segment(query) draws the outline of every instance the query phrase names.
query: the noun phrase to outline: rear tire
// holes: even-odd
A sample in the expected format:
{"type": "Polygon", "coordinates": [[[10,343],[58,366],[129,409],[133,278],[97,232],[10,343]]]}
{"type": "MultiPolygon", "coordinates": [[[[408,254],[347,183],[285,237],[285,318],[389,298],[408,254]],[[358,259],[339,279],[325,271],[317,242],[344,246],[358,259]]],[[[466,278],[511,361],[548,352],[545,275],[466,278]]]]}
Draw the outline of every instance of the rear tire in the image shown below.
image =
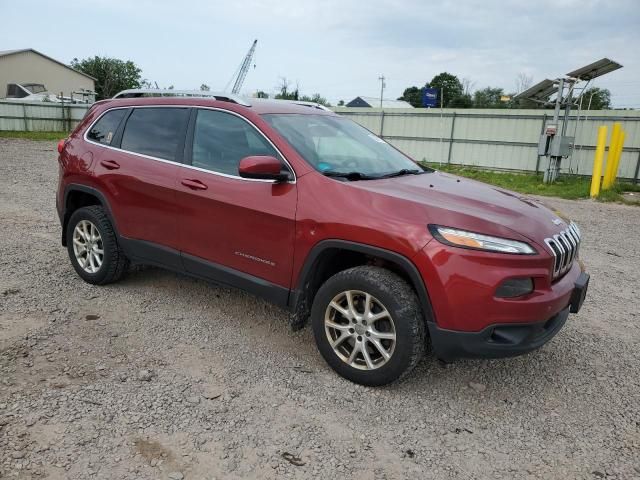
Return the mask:
{"type": "Polygon", "coordinates": [[[90,206],[80,208],[72,214],[67,226],[66,232],[67,248],[70,260],[75,270],[82,279],[91,284],[102,285],[120,280],[127,272],[129,265],[129,261],[119,246],[116,235],[110,220],[101,206],[90,206]]]}
{"type": "Polygon", "coordinates": [[[319,290],[314,299],[311,315],[313,332],[318,349],[331,368],[345,378],[353,382],[369,386],[380,386],[396,381],[408,374],[423,357],[425,345],[425,324],[416,294],[409,284],[396,274],[383,268],[371,266],[359,266],[340,272],[327,280],[319,290]]]}

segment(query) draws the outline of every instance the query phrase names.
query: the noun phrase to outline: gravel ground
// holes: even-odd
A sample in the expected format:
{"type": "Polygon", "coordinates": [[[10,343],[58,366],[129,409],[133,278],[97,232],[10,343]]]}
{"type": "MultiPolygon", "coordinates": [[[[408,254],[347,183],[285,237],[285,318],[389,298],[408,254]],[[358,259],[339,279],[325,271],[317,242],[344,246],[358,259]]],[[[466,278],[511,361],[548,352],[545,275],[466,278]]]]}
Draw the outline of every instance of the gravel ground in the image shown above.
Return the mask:
{"type": "Polygon", "coordinates": [[[463,361],[444,367],[427,357],[403,383],[376,389],[353,385],[331,372],[316,351],[309,328],[291,333],[285,312],[239,291],[225,289],[154,268],[137,268],[121,283],[99,288],[86,284],[75,274],[59,241],[59,227],[54,205],[57,170],[55,143],[0,139],[0,466],[0,478],[234,479],[239,478],[469,479],[492,478],[640,478],[640,207],[547,199],[579,222],[585,237],[581,254],[592,276],[590,295],[580,314],[574,315],[554,340],[539,351],[520,358],[495,361],[463,361]]]}

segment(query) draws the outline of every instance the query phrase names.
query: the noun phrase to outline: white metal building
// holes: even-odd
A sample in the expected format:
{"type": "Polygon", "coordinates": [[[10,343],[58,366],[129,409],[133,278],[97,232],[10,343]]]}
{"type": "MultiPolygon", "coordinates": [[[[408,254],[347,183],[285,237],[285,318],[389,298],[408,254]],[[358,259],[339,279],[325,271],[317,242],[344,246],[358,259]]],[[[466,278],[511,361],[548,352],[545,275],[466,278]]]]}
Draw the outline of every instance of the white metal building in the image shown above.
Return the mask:
{"type": "MultiPolygon", "coordinates": [[[[348,107],[380,108],[380,98],[364,96],[359,96],[349,102],[344,106],[348,107]]],[[[382,108],[414,108],[409,102],[398,100],[382,99],[382,108]]]]}
{"type": "Polygon", "coordinates": [[[47,91],[57,95],[62,91],[64,96],[70,97],[72,92],[87,90],[95,91],[95,79],[70,67],[62,62],[47,56],[33,49],[21,49],[0,51],[0,98],[6,97],[8,84],[43,84],[47,91]]]}

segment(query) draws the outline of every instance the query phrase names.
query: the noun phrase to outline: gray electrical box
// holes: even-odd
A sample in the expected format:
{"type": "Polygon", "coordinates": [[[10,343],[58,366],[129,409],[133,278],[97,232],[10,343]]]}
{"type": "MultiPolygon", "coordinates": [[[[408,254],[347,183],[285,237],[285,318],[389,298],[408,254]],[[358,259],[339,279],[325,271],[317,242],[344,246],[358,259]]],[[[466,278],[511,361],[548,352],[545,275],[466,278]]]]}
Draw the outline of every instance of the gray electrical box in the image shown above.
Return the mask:
{"type": "Polygon", "coordinates": [[[551,141],[548,154],[551,156],[560,157],[568,157],[571,153],[573,147],[574,141],[574,137],[570,136],[555,136],[551,141]]]}
{"type": "Polygon", "coordinates": [[[544,156],[548,155],[548,152],[550,144],[553,138],[554,137],[544,134],[543,133],[540,137],[539,141],[538,150],[538,155],[540,156],[544,156]]]}
{"type": "Polygon", "coordinates": [[[538,147],[538,155],[542,156],[565,157],[569,156],[573,147],[574,141],[574,137],[558,135],[541,134],[538,147]]]}

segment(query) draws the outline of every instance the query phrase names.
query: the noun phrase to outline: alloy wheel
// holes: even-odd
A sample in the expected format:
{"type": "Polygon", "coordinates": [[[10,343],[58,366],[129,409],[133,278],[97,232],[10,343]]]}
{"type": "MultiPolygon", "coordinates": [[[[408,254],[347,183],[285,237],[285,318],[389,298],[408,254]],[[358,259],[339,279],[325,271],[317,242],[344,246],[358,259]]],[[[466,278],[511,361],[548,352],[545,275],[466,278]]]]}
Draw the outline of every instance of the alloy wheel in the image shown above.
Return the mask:
{"type": "Polygon", "coordinates": [[[389,312],[381,302],[369,293],[356,290],[347,290],[336,295],[329,304],[325,312],[324,325],[328,341],[335,354],[343,361],[354,368],[362,370],[371,370],[379,368],[388,362],[393,355],[396,343],[396,332],[394,322],[389,312]]]}
{"type": "Polygon", "coordinates": [[[94,274],[99,271],[104,260],[104,248],[102,238],[98,229],[93,223],[87,220],[81,220],[76,226],[73,232],[73,249],[76,260],[82,269],[88,273],[94,274]]]}

